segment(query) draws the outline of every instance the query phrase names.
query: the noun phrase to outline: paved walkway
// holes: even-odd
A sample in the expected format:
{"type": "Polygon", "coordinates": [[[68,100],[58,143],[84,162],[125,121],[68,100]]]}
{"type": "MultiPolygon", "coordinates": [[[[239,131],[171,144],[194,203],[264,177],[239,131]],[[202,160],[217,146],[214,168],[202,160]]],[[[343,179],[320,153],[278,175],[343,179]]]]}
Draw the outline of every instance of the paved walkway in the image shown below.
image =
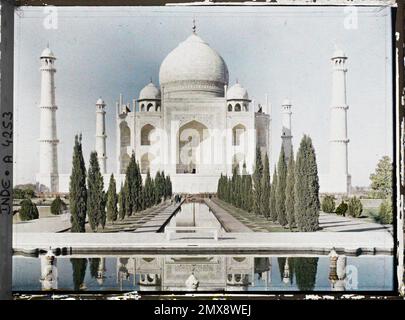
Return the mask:
{"type": "Polygon", "coordinates": [[[167,241],[164,233],[130,233],[126,232],[116,233],[17,233],[13,234],[13,247],[16,252],[34,253],[38,249],[47,250],[50,246],[54,249],[59,248],[67,248],[69,252],[76,253],[130,252],[137,253],[199,253],[203,254],[208,253],[281,253],[296,252],[306,253],[315,252],[321,254],[328,253],[334,247],[338,253],[344,252],[348,254],[373,253],[391,254],[393,250],[393,237],[387,232],[372,231],[359,233],[345,232],[313,232],[301,233],[297,232],[283,233],[246,232],[242,233],[222,233],[217,241],[210,236],[189,233],[177,234],[175,239],[167,241]]]}
{"type": "Polygon", "coordinates": [[[70,213],[54,216],[37,219],[28,221],[20,222],[13,223],[13,233],[31,232],[53,232],[51,233],[62,232],[68,230],[71,226],[70,217],[70,213]]]}
{"type": "Polygon", "coordinates": [[[213,201],[205,198],[204,201],[214,214],[220,222],[225,230],[227,231],[225,232],[253,232],[252,230],[235,218],[225,210],[213,201]]]}
{"type": "Polygon", "coordinates": [[[173,203],[162,209],[146,223],[142,225],[134,231],[135,233],[156,232],[166,223],[182,204],[182,202],[177,204],[173,203]]]}
{"type": "Polygon", "coordinates": [[[369,232],[373,231],[380,232],[387,232],[392,234],[392,225],[383,225],[369,221],[364,218],[357,218],[345,217],[334,214],[321,213],[319,219],[319,225],[322,229],[322,231],[335,232],[369,232]]]}

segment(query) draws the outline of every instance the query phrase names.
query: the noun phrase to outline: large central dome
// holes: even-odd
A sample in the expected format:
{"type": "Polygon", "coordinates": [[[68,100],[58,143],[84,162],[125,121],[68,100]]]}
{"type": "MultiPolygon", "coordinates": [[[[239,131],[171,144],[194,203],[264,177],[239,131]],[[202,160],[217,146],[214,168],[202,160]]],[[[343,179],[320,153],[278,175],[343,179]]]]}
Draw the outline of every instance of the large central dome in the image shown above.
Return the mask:
{"type": "Polygon", "coordinates": [[[182,96],[187,93],[191,92],[195,95],[212,96],[224,96],[224,85],[228,85],[228,69],[225,62],[222,57],[197,35],[194,33],[181,43],[172,51],[167,56],[161,64],[159,76],[161,85],[164,89],[164,95],[169,94],[170,97],[182,96]]]}

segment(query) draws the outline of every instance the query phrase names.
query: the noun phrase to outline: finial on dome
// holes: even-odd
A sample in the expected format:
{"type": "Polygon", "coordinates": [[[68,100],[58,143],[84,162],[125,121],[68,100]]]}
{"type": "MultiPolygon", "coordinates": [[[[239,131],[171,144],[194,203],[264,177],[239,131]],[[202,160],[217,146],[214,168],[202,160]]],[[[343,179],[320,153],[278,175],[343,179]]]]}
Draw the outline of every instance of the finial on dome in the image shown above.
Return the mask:
{"type": "Polygon", "coordinates": [[[238,82],[238,78],[236,78],[236,84],[240,83],[238,82]]]}
{"type": "Polygon", "coordinates": [[[196,33],[196,22],[194,17],[193,21],[193,25],[192,29],[194,34],[196,33]]]}
{"type": "Polygon", "coordinates": [[[152,77],[150,77],[150,83],[153,83],[152,77]]]}

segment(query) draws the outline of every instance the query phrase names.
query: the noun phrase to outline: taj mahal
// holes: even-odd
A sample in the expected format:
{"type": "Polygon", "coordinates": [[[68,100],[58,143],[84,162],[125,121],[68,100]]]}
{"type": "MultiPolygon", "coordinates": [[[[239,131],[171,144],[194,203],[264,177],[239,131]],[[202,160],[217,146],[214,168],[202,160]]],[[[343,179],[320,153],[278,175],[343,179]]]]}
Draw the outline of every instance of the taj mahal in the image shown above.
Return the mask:
{"type": "MultiPolygon", "coordinates": [[[[104,185],[108,186],[109,176],[114,173],[118,187],[124,179],[127,166],[133,152],[144,176],[149,171],[153,175],[159,170],[170,176],[176,193],[213,193],[217,191],[217,183],[221,174],[231,175],[236,165],[240,171],[253,172],[257,148],[264,155],[275,158],[279,153],[272,154],[271,108],[267,94],[264,98],[265,103],[260,104],[249,98],[248,90],[243,87],[243,78],[230,84],[227,64],[218,52],[199,36],[194,25],[192,33],[166,56],[160,66],[158,86],[151,81],[139,92],[138,98],[124,104],[122,94],[114,108],[108,108],[101,98],[97,100],[95,107],[96,132],[94,146],[105,181],[104,185]],[[116,158],[109,157],[106,152],[107,138],[105,112],[116,112],[116,158]],[[115,172],[107,172],[107,161],[114,161],[117,167],[115,172]]],[[[66,193],[69,189],[69,173],[58,173],[58,163],[57,108],[55,98],[55,54],[47,47],[41,54],[40,151],[40,167],[36,179],[38,189],[45,192],[66,193]]],[[[346,86],[346,54],[337,49],[332,58],[333,87],[330,107],[330,152],[329,156],[330,172],[327,177],[320,177],[321,192],[346,194],[350,192],[350,176],[348,172],[348,150],[346,86]]],[[[285,156],[290,156],[292,148],[292,103],[286,98],[281,105],[282,121],[282,132],[279,132],[285,156]]]]}

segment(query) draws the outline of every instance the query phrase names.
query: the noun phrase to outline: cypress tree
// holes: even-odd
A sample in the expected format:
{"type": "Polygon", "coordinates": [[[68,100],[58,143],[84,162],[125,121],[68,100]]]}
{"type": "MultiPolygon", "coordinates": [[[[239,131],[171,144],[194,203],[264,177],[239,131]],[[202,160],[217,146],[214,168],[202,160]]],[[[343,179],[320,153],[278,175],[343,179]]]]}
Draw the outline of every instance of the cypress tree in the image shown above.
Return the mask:
{"type": "Polygon", "coordinates": [[[107,216],[109,221],[113,222],[117,220],[118,211],[117,207],[118,199],[116,191],[116,182],[113,174],[111,174],[109,186],[107,196],[107,216]]]}
{"type": "Polygon", "coordinates": [[[86,258],[72,258],[70,259],[72,266],[72,270],[73,270],[72,274],[73,280],[74,290],[77,291],[81,290],[83,286],[88,262],[86,258]]]}
{"type": "Polygon", "coordinates": [[[135,187],[134,187],[136,176],[136,164],[135,155],[133,152],[126,170],[126,174],[124,186],[124,190],[126,207],[126,216],[131,216],[135,210],[135,187]]]}
{"type": "Polygon", "coordinates": [[[154,191],[155,197],[154,195],[155,200],[155,204],[159,204],[161,201],[161,192],[160,194],[161,186],[160,188],[161,178],[160,180],[161,176],[160,171],[157,171],[155,175],[154,184],[154,191]]]}
{"type": "Polygon", "coordinates": [[[90,274],[92,278],[97,278],[99,265],[100,265],[100,258],[89,258],[88,260],[89,264],[90,274]]]}
{"type": "Polygon", "coordinates": [[[271,187],[270,194],[270,219],[274,222],[276,222],[278,219],[276,202],[276,198],[277,182],[278,178],[277,174],[277,170],[275,166],[273,174],[271,187]]]}
{"type": "Polygon", "coordinates": [[[284,149],[282,146],[281,149],[277,169],[278,167],[278,177],[276,195],[276,203],[277,219],[280,225],[283,226],[287,225],[287,220],[285,206],[285,199],[287,171],[287,167],[285,157],[284,149]]]}
{"type": "Polygon", "coordinates": [[[143,188],[142,177],[140,171],[139,163],[137,161],[135,164],[135,175],[133,193],[134,191],[133,197],[135,201],[134,209],[136,213],[137,212],[141,211],[143,208],[143,188]]]}
{"type": "Polygon", "coordinates": [[[304,291],[311,291],[315,288],[318,260],[320,258],[314,257],[293,257],[294,263],[294,271],[296,279],[296,283],[299,290],[304,291]]]}
{"type": "Polygon", "coordinates": [[[319,197],[319,188],[318,173],[316,161],[315,151],[313,147],[311,138],[305,134],[301,141],[297,156],[295,167],[295,182],[294,191],[295,201],[294,208],[295,220],[299,231],[306,232],[316,231],[319,226],[319,212],[320,208],[319,197]]]}
{"type": "Polygon", "coordinates": [[[289,160],[287,168],[287,179],[286,188],[285,207],[288,223],[290,230],[291,230],[295,227],[294,204],[294,195],[295,173],[295,164],[293,151],[291,149],[291,154],[289,160]]]}
{"type": "Polygon", "coordinates": [[[70,178],[69,191],[70,206],[71,218],[71,232],[85,232],[85,225],[87,205],[86,173],[85,163],[83,157],[82,150],[81,135],[79,136],[75,135],[75,143],[73,153],[72,170],[70,178]]]}
{"type": "Polygon", "coordinates": [[[102,191],[102,197],[101,208],[98,221],[99,225],[104,229],[106,222],[107,217],[106,215],[106,211],[107,197],[107,193],[104,191],[102,191]]]}
{"type": "Polygon", "coordinates": [[[145,181],[145,188],[144,186],[145,194],[145,203],[146,207],[150,207],[154,205],[155,201],[154,192],[154,187],[152,178],[151,178],[149,169],[148,169],[145,181]]]}
{"type": "Polygon", "coordinates": [[[262,191],[261,193],[260,210],[261,214],[265,217],[269,217],[270,215],[270,192],[271,194],[270,176],[269,159],[267,154],[267,152],[265,156],[264,163],[263,174],[261,184],[262,191]]]}
{"type": "Polygon", "coordinates": [[[166,176],[167,192],[169,198],[173,197],[172,196],[172,183],[169,175],[167,176],[166,176]]]}
{"type": "Polygon", "coordinates": [[[127,212],[126,205],[126,201],[127,197],[125,193],[125,189],[123,185],[121,183],[121,189],[119,193],[118,199],[119,209],[119,216],[122,221],[124,219],[127,212]]]}
{"type": "Polygon", "coordinates": [[[165,200],[167,199],[166,192],[166,179],[164,171],[162,171],[161,176],[161,180],[162,186],[161,188],[162,196],[164,199],[165,200]]]}
{"type": "Polygon", "coordinates": [[[98,225],[102,224],[103,216],[103,210],[105,215],[104,207],[103,205],[104,201],[103,188],[103,178],[100,172],[100,170],[96,152],[91,152],[90,157],[90,165],[89,165],[87,181],[88,187],[87,210],[88,214],[90,227],[93,231],[97,231],[98,225]]]}
{"type": "Polygon", "coordinates": [[[256,150],[256,156],[255,167],[253,175],[253,191],[254,189],[253,198],[253,210],[255,214],[260,214],[260,206],[262,190],[261,186],[263,171],[263,165],[261,156],[261,152],[259,147],[257,147],[256,150]]]}
{"type": "Polygon", "coordinates": [[[238,188],[238,171],[239,169],[237,164],[236,166],[234,166],[232,171],[231,186],[231,204],[237,207],[238,197],[239,199],[238,188]]]}
{"type": "Polygon", "coordinates": [[[245,186],[246,194],[245,198],[246,197],[245,203],[246,209],[249,213],[250,212],[252,211],[253,201],[253,195],[252,180],[252,176],[250,175],[246,175],[245,186]]]}

